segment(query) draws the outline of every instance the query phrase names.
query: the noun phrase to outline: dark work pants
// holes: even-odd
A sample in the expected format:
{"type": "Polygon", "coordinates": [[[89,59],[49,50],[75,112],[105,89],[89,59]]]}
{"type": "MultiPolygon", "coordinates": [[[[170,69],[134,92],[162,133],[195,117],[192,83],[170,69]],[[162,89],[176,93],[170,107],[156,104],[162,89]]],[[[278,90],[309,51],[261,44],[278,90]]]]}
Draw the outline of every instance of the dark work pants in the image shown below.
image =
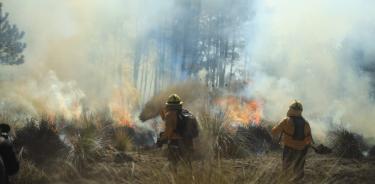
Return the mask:
{"type": "Polygon", "coordinates": [[[292,148],[285,146],[283,152],[283,170],[285,177],[289,177],[295,181],[297,181],[301,180],[304,176],[304,167],[308,148],[307,147],[303,150],[296,150],[292,148]]]}
{"type": "Polygon", "coordinates": [[[193,153],[192,145],[191,145],[185,141],[180,139],[175,139],[177,140],[171,140],[168,145],[168,159],[171,165],[172,169],[176,171],[178,162],[182,162],[183,164],[191,169],[192,165],[191,164],[192,151],[193,153]]]}

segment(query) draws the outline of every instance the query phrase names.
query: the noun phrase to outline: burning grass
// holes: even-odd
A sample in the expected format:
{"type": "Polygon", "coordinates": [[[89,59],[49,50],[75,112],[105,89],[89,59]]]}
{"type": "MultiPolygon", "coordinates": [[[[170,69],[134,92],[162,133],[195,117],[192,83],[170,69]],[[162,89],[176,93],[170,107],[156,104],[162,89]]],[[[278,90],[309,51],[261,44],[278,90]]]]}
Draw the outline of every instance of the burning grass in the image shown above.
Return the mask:
{"type": "Polygon", "coordinates": [[[227,97],[221,97],[214,100],[214,104],[218,105],[221,109],[223,109],[227,116],[231,121],[232,124],[236,124],[240,126],[248,126],[254,124],[260,125],[262,109],[260,104],[259,102],[255,100],[251,100],[244,98],[240,98],[233,96],[229,96],[227,97]]]}

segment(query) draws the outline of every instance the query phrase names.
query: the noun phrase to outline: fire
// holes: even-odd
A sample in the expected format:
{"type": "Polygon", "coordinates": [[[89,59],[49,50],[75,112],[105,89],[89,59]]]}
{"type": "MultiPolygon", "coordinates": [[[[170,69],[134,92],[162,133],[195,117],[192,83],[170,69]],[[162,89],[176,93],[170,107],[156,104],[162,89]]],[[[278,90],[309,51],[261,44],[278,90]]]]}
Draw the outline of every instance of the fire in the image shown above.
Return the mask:
{"type": "Polygon", "coordinates": [[[112,115],[115,120],[118,121],[119,125],[130,127],[133,127],[133,124],[131,120],[132,118],[130,113],[125,110],[124,110],[118,109],[120,110],[112,110],[112,115]]]}
{"type": "Polygon", "coordinates": [[[259,125],[261,118],[262,111],[261,106],[261,105],[258,101],[254,100],[250,100],[233,96],[228,96],[230,97],[223,97],[215,100],[214,103],[216,104],[223,109],[226,113],[228,117],[232,122],[240,125],[247,126],[251,124],[255,124],[259,125]]]}
{"type": "Polygon", "coordinates": [[[114,90],[111,101],[109,104],[110,110],[111,110],[112,118],[119,123],[119,125],[125,126],[132,127],[134,126],[132,122],[132,119],[131,110],[128,108],[131,107],[131,106],[123,91],[119,89],[115,90],[114,90]]]}

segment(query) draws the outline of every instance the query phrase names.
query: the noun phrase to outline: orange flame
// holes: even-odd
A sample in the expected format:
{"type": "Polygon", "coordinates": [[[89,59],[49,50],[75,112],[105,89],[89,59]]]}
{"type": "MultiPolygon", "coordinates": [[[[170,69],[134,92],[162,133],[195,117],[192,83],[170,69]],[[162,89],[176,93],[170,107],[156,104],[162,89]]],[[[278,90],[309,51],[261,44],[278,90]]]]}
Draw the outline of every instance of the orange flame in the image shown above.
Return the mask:
{"type": "Polygon", "coordinates": [[[226,113],[229,119],[234,123],[245,126],[249,126],[251,123],[259,125],[261,118],[262,111],[261,106],[259,102],[255,100],[248,100],[246,99],[233,96],[228,96],[230,97],[225,97],[217,99],[213,102],[223,109],[226,113]]]}
{"type": "Polygon", "coordinates": [[[116,121],[117,121],[119,125],[130,127],[134,127],[133,123],[132,122],[132,118],[129,108],[128,110],[129,104],[125,95],[121,90],[114,90],[111,101],[109,104],[110,110],[111,110],[112,118],[116,121]]]}

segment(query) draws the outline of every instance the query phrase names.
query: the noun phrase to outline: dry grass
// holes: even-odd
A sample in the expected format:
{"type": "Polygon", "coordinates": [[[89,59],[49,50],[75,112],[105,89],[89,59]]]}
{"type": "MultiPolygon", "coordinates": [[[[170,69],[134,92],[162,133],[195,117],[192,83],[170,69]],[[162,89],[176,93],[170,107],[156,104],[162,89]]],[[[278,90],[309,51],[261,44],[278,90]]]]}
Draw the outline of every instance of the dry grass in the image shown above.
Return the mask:
{"type": "Polygon", "coordinates": [[[15,178],[11,178],[14,183],[21,184],[32,184],[36,183],[41,184],[49,183],[49,179],[46,173],[40,168],[39,168],[32,163],[32,162],[25,160],[21,160],[20,163],[20,169],[18,174],[13,177],[15,178]]]}
{"type": "Polygon", "coordinates": [[[212,114],[204,112],[199,115],[199,121],[201,128],[201,132],[199,137],[197,141],[197,150],[200,152],[202,156],[209,157],[226,157],[235,154],[237,151],[236,147],[234,143],[234,132],[230,132],[228,128],[228,120],[224,113],[220,112],[216,114],[212,114]]]}
{"type": "Polygon", "coordinates": [[[129,151],[133,150],[133,141],[131,137],[129,135],[125,130],[121,128],[116,128],[118,129],[115,129],[113,140],[112,139],[114,147],[119,151],[129,151]]]}
{"type": "Polygon", "coordinates": [[[93,125],[87,125],[87,127],[80,129],[76,135],[70,138],[71,149],[67,157],[67,160],[71,162],[77,169],[77,170],[81,172],[85,170],[88,163],[90,163],[94,162],[103,155],[102,154],[101,152],[104,146],[104,142],[102,137],[99,134],[95,126],[93,125]]]}
{"type": "Polygon", "coordinates": [[[204,113],[200,114],[199,119],[202,128],[202,133],[200,139],[203,139],[205,141],[200,141],[200,144],[203,144],[204,151],[206,154],[212,152],[211,157],[212,155],[229,158],[245,157],[254,154],[262,154],[279,148],[279,145],[274,142],[270,133],[268,129],[262,126],[258,125],[250,125],[246,127],[231,127],[229,121],[223,112],[219,112],[216,114],[208,113],[204,113]]]}
{"type": "Polygon", "coordinates": [[[60,138],[58,134],[54,123],[49,120],[43,117],[40,121],[33,119],[29,119],[24,127],[16,131],[17,138],[16,136],[14,143],[17,149],[22,151],[22,156],[38,165],[43,165],[47,164],[55,159],[55,158],[64,157],[67,151],[67,147],[60,138]]]}
{"type": "MultiPolygon", "coordinates": [[[[100,161],[89,163],[85,174],[78,172],[74,166],[68,162],[61,162],[58,166],[53,169],[43,171],[31,164],[23,167],[21,173],[14,179],[15,183],[70,183],[85,184],[108,183],[139,183],[192,184],[223,184],[238,183],[263,184],[289,183],[280,175],[281,165],[281,155],[277,153],[271,153],[260,156],[251,156],[239,159],[209,159],[193,162],[193,172],[179,165],[178,174],[173,174],[168,168],[166,159],[160,155],[158,151],[154,150],[138,153],[134,152],[129,154],[133,157],[135,161],[122,163],[100,161]]],[[[349,159],[339,159],[335,157],[317,155],[313,153],[309,153],[306,165],[306,176],[303,183],[371,183],[374,179],[373,169],[375,169],[375,161],[357,161],[349,159]]]]}
{"type": "Polygon", "coordinates": [[[330,132],[329,136],[330,140],[330,143],[333,149],[333,152],[336,156],[345,158],[349,158],[358,159],[363,158],[363,156],[362,152],[366,150],[366,144],[361,136],[350,131],[342,127],[339,127],[335,130],[330,132]]]}
{"type": "Polygon", "coordinates": [[[236,133],[234,140],[238,148],[241,152],[241,155],[246,156],[250,154],[263,154],[272,150],[276,150],[279,146],[278,144],[274,142],[270,133],[267,129],[259,125],[251,125],[247,127],[239,127],[236,133]]]}
{"type": "MultiPolygon", "coordinates": [[[[197,160],[193,161],[193,172],[180,164],[177,175],[170,171],[167,160],[162,154],[163,150],[156,149],[146,150],[138,149],[134,153],[132,137],[126,128],[116,127],[108,123],[101,123],[99,118],[90,118],[73,125],[64,127],[65,142],[70,150],[68,154],[46,154],[45,160],[55,160],[41,166],[33,162],[30,156],[21,160],[21,171],[11,180],[15,183],[36,184],[53,183],[64,184],[73,183],[78,184],[129,183],[197,184],[211,184],[248,183],[252,184],[275,183],[289,183],[280,175],[281,167],[281,153],[270,149],[268,143],[269,139],[268,130],[261,127],[252,127],[244,128],[242,132],[232,132],[227,126],[228,121],[223,113],[214,114],[202,113],[199,117],[201,128],[200,138],[197,142],[197,148],[200,154],[197,160]],[[257,146],[265,150],[262,154],[255,154],[257,146]],[[240,154],[239,147],[249,151],[244,155],[240,154]],[[239,141],[239,133],[243,142],[239,141]]],[[[356,160],[340,158],[326,155],[322,156],[310,152],[307,159],[305,183],[348,183],[370,183],[375,180],[373,172],[375,165],[374,160],[356,160]]],[[[55,137],[59,135],[59,130],[55,131],[54,126],[41,126],[36,124],[26,126],[19,130],[30,131],[27,135],[37,135],[46,133],[50,137],[55,137]]],[[[53,147],[55,145],[43,138],[36,143],[53,147]]]]}

